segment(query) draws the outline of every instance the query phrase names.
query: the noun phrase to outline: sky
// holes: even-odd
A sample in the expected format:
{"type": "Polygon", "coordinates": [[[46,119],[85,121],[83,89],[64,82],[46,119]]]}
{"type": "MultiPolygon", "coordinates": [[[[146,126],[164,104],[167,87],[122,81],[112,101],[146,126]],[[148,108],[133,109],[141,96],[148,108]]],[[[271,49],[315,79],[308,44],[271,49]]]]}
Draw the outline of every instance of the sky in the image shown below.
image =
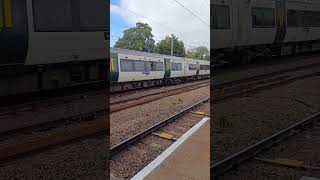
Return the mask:
{"type": "Polygon", "coordinates": [[[173,34],[185,43],[186,48],[188,48],[199,46],[205,46],[210,48],[210,6],[209,8],[210,0],[110,0],[110,45],[113,46],[118,39],[122,36],[124,30],[134,27],[137,22],[148,23],[152,28],[152,33],[156,42],[157,42],[165,38],[165,36],[173,34]],[[185,8],[178,4],[179,1],[185,8]],[[192,13],[191,13],[185,9],[189,9],[192,13]],[[200,18],[199,19],[195,17],[196,16],[200,18]]]}

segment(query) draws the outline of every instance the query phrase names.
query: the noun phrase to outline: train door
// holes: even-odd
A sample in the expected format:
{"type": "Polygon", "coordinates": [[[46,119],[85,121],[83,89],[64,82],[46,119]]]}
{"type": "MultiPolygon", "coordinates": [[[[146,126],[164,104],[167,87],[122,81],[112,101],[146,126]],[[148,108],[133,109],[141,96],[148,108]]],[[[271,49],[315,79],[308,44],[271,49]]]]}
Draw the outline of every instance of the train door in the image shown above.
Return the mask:
{"type": "Polygon", "coordinates": [[[171,75],[171,66],[170,59],[164,59],[165,72],[164,77],[164,78],[169,79],[171,75]]]}
{"type": "Polygon", "coordinates": [[[196,75],[199,75],[200,71],[200,63],[198,62],[196,62],[196,75]]]}
{"type": "Polygon", "coordinates": [[[9,64],[24,64],[27,53],[28,45],[28,30],[27,17],[26,0],[0,0],[0,58],[0,65],[9,64]]]}
{"type": "Polygon", "coordinates": [[[277,30],[274,43],[280,43],[284,41],[286,33],[286,28],[287,24],[286,21],[287,17],[286,4],[286,0],[277,0],[276,3],[276,22],[277,30]]]}
{"type": "Polygon", "coordinates": [[[117,82],[119,77],[119,67],[118,58],[118,54],[114,53],[111,53],[110,66],[110,81],[113,82],[117,82]]]}

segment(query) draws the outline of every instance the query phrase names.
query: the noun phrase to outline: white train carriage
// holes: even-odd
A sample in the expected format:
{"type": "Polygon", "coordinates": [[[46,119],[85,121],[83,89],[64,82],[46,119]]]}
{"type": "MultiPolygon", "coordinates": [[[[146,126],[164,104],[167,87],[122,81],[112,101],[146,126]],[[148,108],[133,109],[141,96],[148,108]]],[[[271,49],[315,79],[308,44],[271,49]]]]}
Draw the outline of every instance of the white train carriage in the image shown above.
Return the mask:
{"type": "Polygon", "coordinates": [[[222,1],[218,0],[211,0],[211,7],[213,14],[211,18],[212,28],[211,26],[212,42],[211,46],[214,51],[214,59],[221,57],[231,62],[249,62],[257,55],[261,56],[281,55],[292,54],[299,52],[315,50],[319,50],[320,30],[320,2],[313,0],[226,0],[222,1]]]}
{"type": "Polygon", "coordinates": [[[105,66],[108,52],[107,45],[107,5],[107,0],[97,0],[93,2],[86,0],[0,0],[0,84],[2,85],[0,89],[0,96],[45,90],[49,90],[93,82],[105,80],[105,66]]]}
{"type": "Polygon", "coordinates": [[[159,54],[142,52],[122,49],[115,48],[111,49],[110,70],[111,91],[122,91],[122,90],[139,88],[153,86],[165,84],[173,82],[180,82],[185,81],[189,79],[199,79],[210,76],[210,62],[208,61],[197,60],[185,58],[163,55],[159,54]]]}
{"type": "Polygon", "coordinates": [[[213,13],[213,17],[211,18],[212,24],[211,32],[213,40],[213,44],[210,45],[215,49],[228,48],[240,46],[244,46],[262,44],[269,44],[273,43],[275,35],[277,30],[275,24],[276,19],[275,16],[275,1],[271,0],[226,0],[222,1],[218,0],[211,0],[211,6],[213,13]]]}
{"type": "Polygon", "coordinates": [[[184,72],[185,72],[184,76],[186,77],[190,77],[199,79],[206,78],[210,76],[210,61],[198,60],[186,58],[184,58],[185,62],[185,67],[184,72]]]}
{"type": "Polygon", "coordinates": [[[297,45],[290,49],[294,52],[303,52],[313,50],[319,50],[319,46],[320,34],[320,2],[313,0],[289,0],[285,3],[287,11],[287,23],[286,34],[284,40],[285,43],[297,45]],[[299,42],[301,43],[294,43],[299,42]]]}
{"type": "Polygon", "coordinates": [[[153,57],[149,56],[137,55],[118,53],[119,63],[119,75],[118,82],[142,81],[152,80],[163,79],[164,75],[164,59],[159,57],[153,57]]]}
{"type": "Polygon", "coordinates": [[[171,65],[171,69],[170,78],[176,79],[181,78],[185,76],[184,72],[185,66],[184,60],[183,58],[175,57],[171,57],[170,60],[171,65]]]}
{"type": "Polygon", "coordinates": [[[210,61],[200,61],[199,64],[200,68],[199,66],[200,72],[199,70],[199,75],[201,79],[204,78],[210,78],[210,61]]]}
{"type": "Polygon", "coordinates": [[[194,76],[199,75],[200,70],[199,65],[199,61],[193,59],[185,58],[184,57],[185,63],[184,76],[189,77],[196,77],[194,76]]]}

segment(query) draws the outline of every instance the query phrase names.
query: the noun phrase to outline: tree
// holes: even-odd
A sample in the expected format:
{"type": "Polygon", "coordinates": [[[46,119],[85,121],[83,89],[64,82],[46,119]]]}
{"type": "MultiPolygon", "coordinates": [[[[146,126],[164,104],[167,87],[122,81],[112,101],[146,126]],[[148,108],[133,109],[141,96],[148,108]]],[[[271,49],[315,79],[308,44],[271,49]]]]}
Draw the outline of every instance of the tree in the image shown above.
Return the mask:
{"type": "Polygon", "coordinates": [[[192,48],[187,51],[187,53],[186,57],[191,58],[203,60],[210,60],[210,53],[207,47],[203,46],[199,46],[199,47],[192,48]]]}
{"type": "Polygon", "coordinates": [[[148,52],[153,52],[155,44],[155,42],[153,38],[152,29],[147,23],[142,23],[138,22],[137,24],[136,22],[136,27],[125,30],[122,38],[121,38],[116,42],[114,47],[132,50],[148,52]]]}
{"type": "MultiPolygon", "coordinates": [[[[172,38],[168,36],[166,36],[165,39],[164,39],[157,43],[155,50],[155,52],[159,53],[160,54],[171,55],[171,40],[172,38]]],[[[178,38],[174,36],[173,37],[173,43],[174,41],[173,50],[173,55],[176,56],[183,57],[187,54],[186,53],[183,41],[178,40],[178,38]]]]}

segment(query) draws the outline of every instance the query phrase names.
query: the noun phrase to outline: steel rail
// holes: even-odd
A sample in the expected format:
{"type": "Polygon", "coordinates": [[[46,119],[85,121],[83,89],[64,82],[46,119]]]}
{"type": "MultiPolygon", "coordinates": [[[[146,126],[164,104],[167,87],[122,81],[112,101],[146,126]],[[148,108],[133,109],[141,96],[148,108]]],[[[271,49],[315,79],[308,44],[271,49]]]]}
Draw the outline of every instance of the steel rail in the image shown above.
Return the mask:
{"type": "Polygon", "coordinates": [[[300,71],[313,68],[320,66],[320,63],[313,63],[307,65],[295,67],[293,68],[285,69],[273,72],[267,73],[262,74],[253,76],[232,81],[223,83],[213,83],[213,86],[218,89],[220,89],[237,84],[245,83],[249,81],[254,81],[261,80],[266,78],[270,78],[274,76],[276,76],[287,73],[293,72],[300,71]]]}
{"type": "Polygon", "coordinates": [[[303,120],[283,130],[264,139],[252,145],[241,151],[236,153],[221,161],[216,163],[216,164],[211,165],[210,170],[211,178],[215,179],[216,178],[222,175],[241,164],[242,163],[252,158],[262,152],[271,147],[277,143],[280,142],[296,133],[297,131],[298,130],[310,125],[315,124],[320,121],[320,112],[318,112],[310,117],[303,120]]]}
{"type": "MultiPolygon", "coordinates": [[[[123,100],[116,101],[110,102],[110,105],[125,103],[129,101],[131,101],[141,99],[147,97],[148,97],[159,94],[164,93],[186,89],[188,91],[190,90],[188,89],[194,87],[197,88],[205,87],[200,85],[208,84],[211,82],[209,81],[204,81],[206,82],[202,82],[181,87],[180,87],[173,89],[165,90],[158,92],[156,92],[144,95],[137,97],[128,98],[123,100]]],[[[118,97],[110,97],[110,99],[113,99],[118,97]]]]}
{"type": "Polygon", "coordinates": [[[194,109],[209,101],[211,99],[209,98],[206,99],[191,106],[183,110],[164,120],[141,132],[129,138],[110,148],[109,152],[111,157],[117,154],[128,147],[135,143],[139,141],[143,138],[155,131],[172,122],[179,118],[188,113],[194,109]]]}

